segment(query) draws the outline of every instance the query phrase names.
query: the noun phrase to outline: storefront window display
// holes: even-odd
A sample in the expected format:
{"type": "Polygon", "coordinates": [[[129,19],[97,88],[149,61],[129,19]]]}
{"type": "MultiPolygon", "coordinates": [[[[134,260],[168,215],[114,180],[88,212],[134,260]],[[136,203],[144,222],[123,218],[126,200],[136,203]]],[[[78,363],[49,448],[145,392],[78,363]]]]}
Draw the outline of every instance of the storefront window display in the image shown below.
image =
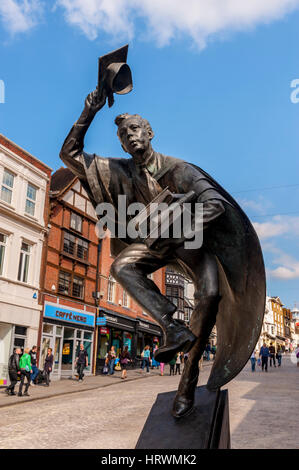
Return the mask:
{"type": "Polygon", "coordinates": [[[92,353],[93,333],[82,329],[44,323],[43,328],[43,333],[41,347],[41,367],[43,367],[48,348],[51,347],[53,351],[54,361],[53,374],[57,376],[67,376],[74,375],[76,371],[75,363],[76,355],[80,348],[82,342],[88,354],[88,367],[84,370],[91,372],[92,353]]]}
{"type": "Polygon", "coordinates": [[[99,330],[99,337],[98,352],[98,356],[97,354],[98,359],[103,359],[105,358],[107,353],[108,353],[110,338],[110,329],[106,327],[100,327],[99,330]]]}
{"type": "Polygon", "coordinates": [[[110,345],[114,346],[116,353],[117,357],[119,356],[120,350],[122,347],[122,331],[118,330],[112,330],[112,344],[110,345]]]}
{"type": "Polygon", "coordinates": [[[131,352],[132,348],[132,334],[130,333],[124,332],[123,335],[123,347],[124,349],[127,345],[128,347],[128,351],[131,352]]]}

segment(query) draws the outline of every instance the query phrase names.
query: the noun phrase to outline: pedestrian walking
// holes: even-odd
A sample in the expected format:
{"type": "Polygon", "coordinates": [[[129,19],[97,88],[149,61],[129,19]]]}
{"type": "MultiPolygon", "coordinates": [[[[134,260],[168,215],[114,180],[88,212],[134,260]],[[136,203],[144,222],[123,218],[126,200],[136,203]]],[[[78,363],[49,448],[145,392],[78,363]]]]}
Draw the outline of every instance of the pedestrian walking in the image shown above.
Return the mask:
{"type": "Polygon", "coordinates": [[[262,372],[265,368],[265,372],[268,372],[268,359],[270,352],[269,354],[269,349],[266,344],[267,343],[263,343],[263,345],[260,349],[260,351],[259,356],[261,357],[262,365],[262,372]]]}
{"type": "Polygon", "coordinates": [[[276,358],[278,363],[278,367],[281,367],[282,355],[282,349],[279,344],[277,350],[276,354],[276,358]]]}
{"type": "Polygon", "coordinates": [[[251,364],[251,371],[254,372],[255,372],[256,363],[257,359],[256,357],[256,353],[255,349],[252,353],[251,358],[250,356],[251,364]]]}
{"type": "Polygon", "coordinates": [[[14,389],[18,379],[21,373],[19,365],[20,356],[21,354],[21,350],[20,348],[16,348],[14,353],[10,356],[8,363],[8,370],[9,374],[10,384],[5,390],[5,392],[9,395],[16,395],[14,389]]]}
{"type": "Polygon", "coordinates": [[[170,361],[169,362],[170,370],[170,374],[168,375],[172,376],[170,375],[175,375],[175,368],[176,360],[176,356],[170,361]]]}
{"type": "Polygon", "coordinates": [[[47,354],[45,359],[44,368],[44,372],[45,382],[46,380],[45,386],[49,386],[50,378],[50,373],[52,372],[53,364],[53,360],[54,360],[52,352],[52,348],[48,348],[47,354]]]}
{"type": "Polygon", "coordinates": [[[177,372],[180,376],[181,374],[180,368],[181,364],[181,353],[178,353],[176,357],[176,361],[175,366],[176,366],[175,371],[175,375],[177,375],[177,372]]]}
{"type": "Polygon", "coordinates": [[[275,345],[274,347],[273,343],[270,343],[269,349],[270,359],[270,367],[272,367],[272,360],[273,362],[274,367],[276,367],[275,356],[276,351],[275,350],[275,345]]]}
{"type": "Polygon", "coordinates": [[[158,370],[160,363],[155,360],[154,355],[155,351],[159,348],[158,347],[156,344],[153,350],[152,361],[152,369],[155,368],[157,368],[158,370]]]}
{"type": "Polygon", "coordinates": [[[33,371],[30,378],[31,384],[32,386],[36,385],[34,383],[34,381],[37,376],[39,372],[39,370],[37,367],[37,346],[33,346],[29,352],[29,353],[31,357],[31,363],[32,371],[33,371]]]}
{"type": "Polygon", "coordinates": [[[213,361],[215,359],[216,351],[216,345],[212,345],[211,349],[211,353],[213,356],[213,361]]]}
{"type": "Polygon", "coordinates": [[[125,346],[124,350],[120,355],[120,363],[122,371],[121,379],[126,379],[127,377],[127,367],[129,362],[131,362],[131,358],[130,354],[128,350],[128,346],[125,346]]]}
{"type": "Polygon", "coordinates": [[[107,356],[106,362],[108,366],[108,375],[113,375],[114,373],[114,365],[116,357],[115,347],[112,344],[111,348],[108,353],[107,356]]]}
{"type": "Polygon", "coordinates": [[[27,384],[26,382],[24,396],[29,396],[28,390],[30,385],[30,377],[32,372],[31,363],[31,357],[29,353],[30,349],[29,348],[25,348],[23,354],[20,359],[19,364],[21,374],[20,375],[21,380],[20,383],[19,389],[18,396],[23,396],[22,391],[25,379],[26,377],[27,384]]]}
{"type": "Polygon", "coordinates": [[[210,360],[211,347],[210,343],[207,343],[205,350],[206,354],[206,357],[207,361],[211,361],[210,360]]]}
{"type": "Polygon", "coordinates": [[[165,363],[160,363],[160,375],[163,376],[164,374],[164,369],[165,363]]]}
{"type": "Polygon", "coordinates": [[[84,347],[83,343],[80,344],[80,348],[78,351],[76,359],[76,364],[78,376],[78,382],[82,382],[83,381],[84,373],[84,368],[87,367],[88,367],[88,354],[84,347]]]}
{"type": "Polygon", "coordinates": [[[141,368],[143,372],[145,365],[147,368],[147,373],[149,373],[150,359],[150,346],[146,345],[141,355],[142,359],[142,364],[141,368]]]}

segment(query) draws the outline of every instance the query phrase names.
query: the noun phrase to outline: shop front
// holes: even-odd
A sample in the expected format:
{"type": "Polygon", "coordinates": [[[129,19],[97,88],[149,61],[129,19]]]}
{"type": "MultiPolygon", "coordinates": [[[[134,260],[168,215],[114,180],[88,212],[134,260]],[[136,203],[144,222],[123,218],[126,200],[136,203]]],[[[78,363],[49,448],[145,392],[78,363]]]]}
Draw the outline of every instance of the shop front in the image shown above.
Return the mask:
{"type": "Polygon", "coordinates": [[[97,360],[97,372],[100,371],[104,364],[106,356],[111,347],[114,346],[118,358],[120,351],[124,349],[127,345],[131,356],[135,358],[136,352],[136,321],[130,318],[105,309],[101,309],[100,314],[104,315],[106,319],[106,326],[98,326],[98,337],[97,360]]]}
{"type": "Polygon", "coordinates": [[[4,386],[8,384],[9,377],[8,376],[8,362],[10,355],[14,353],[15,348],[20,348],[22,352],[26,346],[30,347],[34,344],[28,344],[28,330],[27,326],[24,326],[7,323],[0,323],[0,386],[4,386]]]}
{"type": "Polygon", "coordinates": [[[153,351],[157,345],[158,348],[161,344],[163,338],[162,333],[162,329],[157,325],[153,323],[143,320],[138,319],[137,328],[137,340],[136,357],[140,357],[144,347],[148,345],[153,351]]]}
{"type": "Polygon", "coordinates": [[[94,314],[79,310],[70,309],[66,307],[62,307],[58,304],[52,304],[46,302],[44,308],[43,325],[40,352],[40,368],[43,368],[48,349],[52,347],[52,352],[54,357],[53,370],[53,379],[72,377],[76,374],[75,360],[82,342],[88,354],[88,367],[84,370],[85,375],[92,375],[93,350],[94,332],[95,318],[94,314]]]}

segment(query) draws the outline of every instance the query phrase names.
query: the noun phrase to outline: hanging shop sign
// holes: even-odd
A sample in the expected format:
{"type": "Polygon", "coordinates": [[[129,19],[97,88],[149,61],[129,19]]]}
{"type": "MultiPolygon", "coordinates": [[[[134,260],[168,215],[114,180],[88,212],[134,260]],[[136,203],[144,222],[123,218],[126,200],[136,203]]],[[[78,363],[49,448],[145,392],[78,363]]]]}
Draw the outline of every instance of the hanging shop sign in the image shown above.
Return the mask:
{"type": "Polygon", "coordinates": [[[72,323],[89,326],[93,327],[95,323],[95,316],[91,314],[88,314],[84,312],[73,310],[67,308],[63,308],[58,305],[49,304],[45,304],[44,315],[45,318],[50,318],[63,321],[64,322],[72,323]]]}
{"type": "Polygon", "coordinates": [[[101,326],[105,326],[107,322],[106,317],[98,317],[96,320],[96,325],[101,326]]]}

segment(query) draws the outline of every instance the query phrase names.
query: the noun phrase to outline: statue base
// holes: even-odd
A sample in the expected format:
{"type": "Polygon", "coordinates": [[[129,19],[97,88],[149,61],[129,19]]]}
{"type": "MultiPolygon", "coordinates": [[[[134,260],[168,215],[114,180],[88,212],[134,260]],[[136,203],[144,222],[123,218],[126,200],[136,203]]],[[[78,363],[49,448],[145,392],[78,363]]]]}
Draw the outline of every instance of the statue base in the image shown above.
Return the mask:
{"type": "Polygon", "coordinates": [[[195,398],[194,409],[191,414],[185,417],[177,419],[171,415],[171,408],[176,392],[170,392],[158,394],[156,401],[153,405],[143,429],[136,445],[136,449],[230,449],[230,443],[229,409],[228,400],[228,390],[218,390],[214,392],[210,391],[204,386],[199,386],[195,392],[195,398]]]}

